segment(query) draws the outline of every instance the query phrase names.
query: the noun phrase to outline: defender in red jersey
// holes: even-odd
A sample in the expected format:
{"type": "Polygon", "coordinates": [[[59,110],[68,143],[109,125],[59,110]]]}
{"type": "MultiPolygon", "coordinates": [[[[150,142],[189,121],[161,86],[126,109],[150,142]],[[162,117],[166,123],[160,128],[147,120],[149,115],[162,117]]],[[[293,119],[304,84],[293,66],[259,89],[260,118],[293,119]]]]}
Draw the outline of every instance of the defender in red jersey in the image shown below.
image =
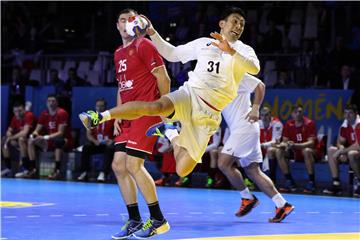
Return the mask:
{"type": "Polygon", "coordinates": [[[36,157],[35,148],[36,146],[41,148],[43,151],[54,150],[55,154],[55,167],[53,173],[49,175],[49,179],[60,179],[60,170],[61,160],[65,149],[72,149],[72,139],[70,131],[69,120],[69,116],[67,112],[63,109],[58,107],[58,102],[56,96],[50,93],[47,98],[47,110],[44,110],[40,115],[38,123],[35,130],[31,133],[30,138],[28,142],[28,150],[30,163],[31,161],[34,166],[36,157]]]}
{"type": "MultiPolygon", "coordinates": [[[[344,109],[344,121],[339,129],[339,133],[337,142],[337,146],[333,146],[329,147],[327,152],[329,165],[331,171],[332,179],[332,185],[329,189],[325,189],[322,193],[328,194],[332,194],[336,195],[341,194],[342,191],[339,176],[339,172],[338,165],[341,163],[345,163],[349,162],[351,167],[354,171],[357,177],[360,179],[360,163],[359,159],[360,155],[359,139],[360,131],[360,119],[357,108],[355,104],[349,105],[344,109]]],[[[359,191],[359,186],[356,190],[359,191]]]]}
{"type": "MultiPolygon", "coordinates": [[[[115,153],[112,166],[116,176],[118,184],[129,213],[129,219],[120,232],[112,236],[113,239],[124,239],[134,234],[140,234],[142,238],[151,236],[144,236],[144,232],[152,229],[152,235],[159,234],[167,232],[170,228],[161,211],[159,205],[154,181],[150,175],[144,167],[144,160],[147,155],[152,153],[157,137],[146,137],[145,133],[149,127],[162,121],[160,117],[156,116],[146,116],[131,120],[115,120],[115,153]],[[150,212],[150,218],[143,226],[138,207],[137,190],[136,185],[139,187],[148,205],[150,212]]],[[[163,61],[157,50],[150,40],[143,37],[133,38],[126,33],[125,26],[127,18],[137,15],[136,11],[129,9],[125,9],[119,15],[117,24],[117,28],[121,36],[123,45],[116,49],[114,56],[114,61],[119,89],[118,88],[117,103],[118,106],[131,101],[143,101],[147,102],[154,101],[170,91],[170,79],[168,75],[163,61]]]]}
{"type": "Polygon", "coordinates": [[[24,103],[14,103],[13,107],[13,111],[14,115],[8,128],[5,136],[3,137],[2,142],[3,143],[2,148],[3,158],[6,166],[1,172],[1,177],[8,175],[11,171],[11,153],[10,148],[19,149],[23,167],[27,170],[23,174],[28,174],[29,163],[27,149],[27,140],[31,131],[33,130],[36,124],[36,119],[33,113],[29,111],[25,111],[24,103]]]}
{"type": "Polygon", "coordinates": [[[260,139],[261,147],[263,158],[263,164],[262,168],[264,172],[269,171],[269,175],[273,182],[276,183],[276,169],[277,165],[276,154],[276,144],[279,144],[281,140],[283,128],[283,125],[279,119],[271,116],[271,110],[267,107],[263,107],[260,113],[259,128],[260,126],[260,139]]]}
{"type": "Polygon", "coordinates": [[[315,160],[320,157],[316,149],[316,130],[314,121],[308,118],[303,116],[303,107],[300,105],[296,105],[292,111],[292,119],[287,121],[284,127],[282,142],[278,145],[278,149],[276,154],[277,160],[281,170],[285,176],[286,180],[286,186],[280,190],[287,192],[296,190],[296,186],[289,169],[289,163],[285,153],[288,153],[290,158],[293,158],[297,161],[304,161],[309,176],[309,180],[304,189],[304,192],[309,193],[315,193],[315,181],[314,166],[315,160]]]}

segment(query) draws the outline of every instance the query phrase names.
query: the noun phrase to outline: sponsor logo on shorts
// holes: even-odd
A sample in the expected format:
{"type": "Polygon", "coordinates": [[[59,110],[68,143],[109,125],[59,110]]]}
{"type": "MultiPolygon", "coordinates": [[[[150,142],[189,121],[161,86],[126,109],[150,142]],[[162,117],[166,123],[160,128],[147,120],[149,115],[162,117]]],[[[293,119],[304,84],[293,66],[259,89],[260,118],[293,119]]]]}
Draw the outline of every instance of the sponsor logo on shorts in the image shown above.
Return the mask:
{"type": "Polygon", "coordinates": [[[128,139],[128,143],[130,143],[136,145],[139,143],[129,140],[128,139]]]}

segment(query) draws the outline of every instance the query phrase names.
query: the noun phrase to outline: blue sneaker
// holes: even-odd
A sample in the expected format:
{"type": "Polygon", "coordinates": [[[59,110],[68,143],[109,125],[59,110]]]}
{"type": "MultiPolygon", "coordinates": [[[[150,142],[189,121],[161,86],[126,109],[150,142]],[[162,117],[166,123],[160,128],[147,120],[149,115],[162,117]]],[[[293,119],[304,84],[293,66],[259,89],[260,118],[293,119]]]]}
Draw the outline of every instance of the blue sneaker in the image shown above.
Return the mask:
{"type": "Polygon", "coordinates": [[[141,230],[143,226],[142,221],[128,220],[125,224],[121,229],[121,231],[112,236],[112,239],[118,240],[121,239],[126,239],[133,235],[135,232],[141,230]]]}
{"type": "Polygon", "coordinates": [[[90,111],[83,112],[79,114],[79,117],[84,126],[88,129],[92,129],[99,125],[102,118],[102,116],[100,113],[89,110],[90,111]]]}
{"type": "Polygon", "coordinates": [[[162,123],[158,123],[148,128],[147,133],[146,131],[146,136],[150,137],[151,136],[157,136],[163,138],[165,138],[165,131],[168,129],[176,129],[177,131],[177,127],[171,122],[160,122],[162,123]]]}
{"type": "Polygon", "coordinates": [[[133,234],[134,237],[138,239],[145,239],[150,238],[154,236],[159,234],[163,234],[169,231],[170,230],[170,226],[166,220],[167,219],[164,219],[161,221],[149,218],[143,226],[142,229],[139,230],[133,234]]]}

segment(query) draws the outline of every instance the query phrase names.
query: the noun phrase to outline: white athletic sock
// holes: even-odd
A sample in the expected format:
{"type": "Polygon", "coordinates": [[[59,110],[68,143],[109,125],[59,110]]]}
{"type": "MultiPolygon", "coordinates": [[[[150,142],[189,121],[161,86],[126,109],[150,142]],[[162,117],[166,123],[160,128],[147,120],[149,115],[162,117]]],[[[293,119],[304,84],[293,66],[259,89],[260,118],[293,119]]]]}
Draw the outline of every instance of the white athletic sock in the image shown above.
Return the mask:
{"type": "Polygon", "coordinates": [[[177,130],[175,129],[166,129],[164,134],[165,134],[166,137],[171,141],[172,141],[172,139],[178,136],[179,136],[179,134],[177,130]]]}
{"type": "Polygon", "coordinates": [[[240,192],[241,197],[247,199],[251,200],[254,199],[253,195],[252,195],[247,187],[243,190],[241,191],[240,192]]]}
{"type": "Polygon", "coordinates": [[[284,206],[286,202],[286,201],[280,193],[277,194],[272,197],[272,200],[275,204],[277,208],[280,208],[284,206]]]}
{"type": "Polygon", "coordinates": [[[99,114],[101,114],[103,118],[101,119],[100,123],[110,120],[111,120],[111,116],[109,111],[108,110],[101,113],[99,114]]]}

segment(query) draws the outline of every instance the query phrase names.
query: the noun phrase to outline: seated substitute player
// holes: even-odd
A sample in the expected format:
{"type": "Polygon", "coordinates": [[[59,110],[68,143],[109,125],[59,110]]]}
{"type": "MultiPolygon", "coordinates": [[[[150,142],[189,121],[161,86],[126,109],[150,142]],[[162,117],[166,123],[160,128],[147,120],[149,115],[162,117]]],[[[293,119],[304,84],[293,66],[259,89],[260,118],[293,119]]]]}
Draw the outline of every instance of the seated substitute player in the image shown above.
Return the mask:
{"type": "Polygon", "coordinates": [[[316,145],[317,142],[315,122],[303,115],[303,108],[301,105],[297,105],[292,108],[292,119],[288,120],[284,126],[282,142],[277,145],[276,157],[280,168],[286,179],[285,187],[280,189],[282,192],[291,192],[296,191],[296,185],[289,168],[289,158],[293,158],[297,161],[304,161],[309,178],[308,182],[304,188],[303,193],[315,193],[315,176],[314,169],[315,161],[321,158],[321,153],[317,150],[316,145]]]}
{"type": "Polygon", "coordinates": [[[260,118],[259,122],[260,130],[260,140],[262,153],[264,159],[262,168],[264,172],[269,171],[269,175],[273,182],[276,183],[276,169],[277,165],[276,154],[276,149],[274,146],[280,142],[282,137],[283,125],[279,119],[271,116],[271,110],[267,107],[263,107],[260,113],[260,118]]]}
{"type": "MultiPolygon", "coordinates": [[[[9,126],[7,130],[6,135],[2,140],[3,145],[2,148],[3,159],[6,167],[0,172],[2,177],[9,174],[11,171],[11,149],[19,149],[22,165],[27,169],[31,168],[27,165],[29,164],[27,149],[27,140],[31,131],[33,130],[36,124],[36,118],[32,112],[26,111],[23,103],[17,102],[13,104],[13,112],[14,116],[12,118],[9,126]]],[[[29,170],[23,173],[31,178],[32,174],[29,175],[29,170]]]]}
{"type": "MultiPolygon", "coordinates": [[[[81,172],[82,172],[78,178],[79,181],[87,180],[87,175],[90,170],[90,159],[91,155],[103,153],[104,158],[102,170],[97,177],[97,181],[101,182],[105,182],[108,175],[111,169],[111,165],[114,154],[113,137],[114,139],[114,121],[109,121],[98,125],[95,129],[87,130],[86,135],[88,143],[83,146],[81,157],[81,172]]],[[[106,110],[107,103],[105,99],[101,98],[96,100],[95,107],[96,111],[100,112],[106,110]]]]}
{"type": "MultiPolygon", "coordinates": [[[[339,176],[339,171],[338,164],[343,163],[349,162],[351,167],[354,171],[357,177],[360,179],[360,162],[359,139],[356,135],[356,131],[360,131],[360,118],[358,114],[357,106],[353,104],[351,105],[347,105],[344,111],[344,121],[340,128],[336,147],[334,146],[329,147],[327,154],[328,156],[328,161],[331,172],[332,178],[332,185],[329,189],[325,189],[323,192],[326,194],[332,194],[336,195],[341,194],[342,191],[339,176]]],[[[358,187],[356,191],[359,191],[359,187],[358,187]]]]}
{"type": "Polygon", "coordinates": [[[228,105],[222,112],[224,118],[230,130],[230,135],[225,143],[219,158],[219,168],[225,175],[233,186],[240,191],[241,197],[241,206],[235,215],[239,217],[244,216],[250,212],[255,207],[259,204],[258,200],[249,190],[245,185],[241,172],[234,166],[234,162],[238,160],[241,166],[245,171],[246,175],[276,204],[276,212],[274,217],[269,219],[270,222],[280,222],[293,211],[294,207],[285,200],[282,195],[278,192],[270,178],[262,172],[259,165],[262,161],[262,156],[260,144],[260,130],[258,122],[259,116],[259,107],[263,100],[265,93],[265,86],[260,80],[253,76],[246,74],[240,84],[237,98],[228,105]],[[253,91],[255,93],[253,103],[251,108],[250,96],[253,91]]]}
{"type": "Polygon", "coordinates": [[[32,132],[28,141],[28,150],[29,158],[31,165],[35,165],[36,156],[35,147],[39,147],[44,151],[55,151],[55,167],[53,172],[47,177],[51,180],[59,179],[61,176],[60,172],[61,162],[63,155],[65,149],[71,149],[72,145],[72,139],[70,131],[69,122],[69,116],[67,112],[63,109],[58,106],[58,102],[56,97],[53,93],[47,96],[47,109],[42,112],[39,117],[38,123],[34,131],[32,132]]]}
{"type": "Polygon", "coordinates": [[[256,74],[260,71],[259,61],[253,49],[238,40],[243,32],[245,24],[245,15],[243,9],[233,7],[225,10],[219,21],[220,33],[213,33],[209,34],[216,40],[209,38],[200,38],[186,44],[175,47],[163,40],[150,24],[147,32],[162,56],[171,62],[180,62],[185,63],[192,60],[198,60],[194,70],[189,73],[189,80],[177,90],[163,96],[159,100],[151,102],[144,102],[140,101],[128,102],[103,113],[87,112],[81,113],[79,116],[85,127],[89,128],[94,127],[104,121],[117,118],[122,119],[134,119],[144,116],[161,116],[171,118],[171,121],[180,121],[182,126],[180,135],[171,123],[161,123],[149,129],[146,135],[165,135],[172,143],[177,166],[176,169],[179,176],[183,177],[189,174],[200,160],[206,148],[210,138],[217,130],[221,121],[221,111],[236,97],[238,87],[245,73],[256,74]]]}

